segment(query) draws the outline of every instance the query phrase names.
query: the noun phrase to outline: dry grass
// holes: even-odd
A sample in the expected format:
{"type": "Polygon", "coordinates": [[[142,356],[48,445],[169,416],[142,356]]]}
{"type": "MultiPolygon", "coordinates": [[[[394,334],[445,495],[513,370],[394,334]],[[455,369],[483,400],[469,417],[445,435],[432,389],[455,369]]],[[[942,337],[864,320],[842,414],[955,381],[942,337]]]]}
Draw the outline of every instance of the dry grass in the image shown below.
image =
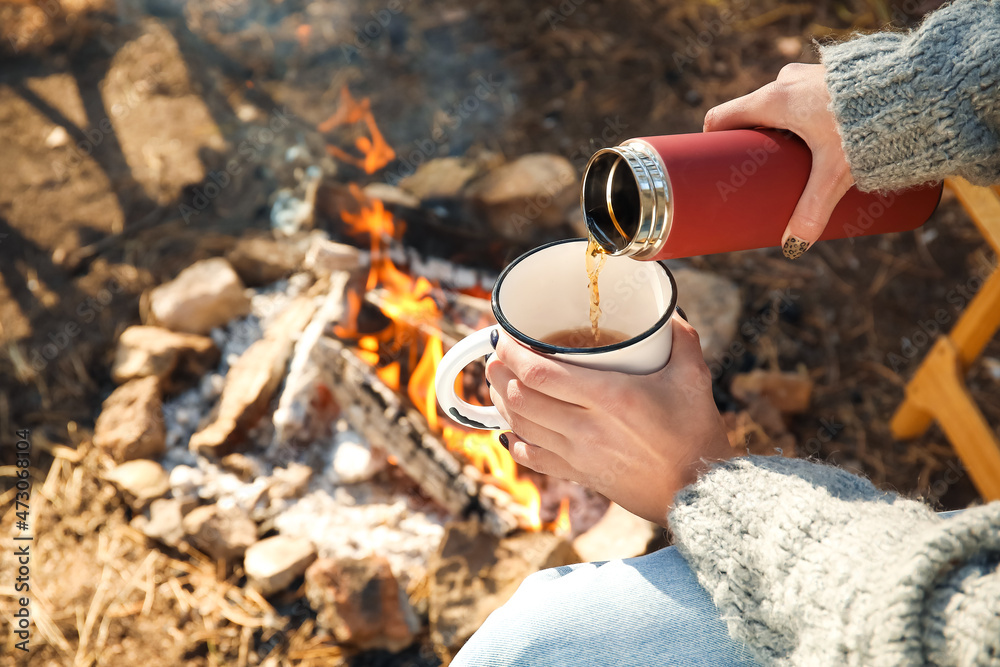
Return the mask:
{"type": "MultiPolygon", "coordinates": [[[[87,440],[75,448],[42,443],[54,460],[43,482],[36,481],[30,506],[34,538],[31,563],[32,631],[30,654],[19,661],[9,623],[0,628],[0,641],[4,648],[1,664],[64,665],[87,667],[94,665],[237,665],[241,667],[260,664],[337,665],[342,663],[341,649],[316,636],[311,621],[291,630],[288,620],[254,590],[238,586],[242,573],[239,567],[228,569],[189,547],[171,556],[151,546],[143,535],[128,524],[128,511],[112,486],[101,478],[112,462],[87,440]]],[[[0,521],[2,534],[13,535],[13,508],[0,521]]],[[[9,572],[16,570],[7,549],[0,558],[0,571],[9,572]]],[[[14,598],[13,582],[3,582],[0,597],[14,598]]],[[[13,609],[6,599],[2,609],[13,609]]],[[[9,492],[0,501],[10,503],[9,492]]]]}

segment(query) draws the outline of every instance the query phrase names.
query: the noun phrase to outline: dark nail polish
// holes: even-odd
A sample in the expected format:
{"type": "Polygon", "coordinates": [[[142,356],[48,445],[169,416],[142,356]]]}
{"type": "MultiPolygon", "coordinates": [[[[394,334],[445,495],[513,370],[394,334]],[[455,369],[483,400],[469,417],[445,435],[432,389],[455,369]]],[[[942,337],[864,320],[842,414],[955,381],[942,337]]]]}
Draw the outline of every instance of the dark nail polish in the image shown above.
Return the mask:
{"type": "Polygon", "coordinates": [[[497,329],[493,329],[490,334],[490,341],[491,345],[495,350],[498,343],[499,337],[499,333],[497,329]]]}
{"type": "Polygon", "coordinates": [[[689,322],[689,320],[684,311],[681,307],[678,306],[674,308],[678,314],[684,321],[689,322]]]}
{"type": "Polygon", "coordinates": [[[785,257],[792,260],[796,259],[806,252],[810,246],[808,242],[793,236],[789,236],[782,247],[782,251],[785,257]]]}
{"type": "Polygon", "coordinates": [[[501,433],[498,438],[500,443],[505,449],[509,451],[509,441],[505,433],[501,433]]]}

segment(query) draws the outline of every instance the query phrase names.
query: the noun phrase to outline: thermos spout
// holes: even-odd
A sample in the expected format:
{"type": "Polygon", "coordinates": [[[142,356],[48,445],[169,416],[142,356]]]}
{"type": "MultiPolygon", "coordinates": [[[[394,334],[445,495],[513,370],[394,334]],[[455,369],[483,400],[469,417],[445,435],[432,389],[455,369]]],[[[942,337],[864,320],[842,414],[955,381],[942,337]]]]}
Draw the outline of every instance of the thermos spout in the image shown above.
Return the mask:
{"type": "Polygon", "coordinates": [[[582,205],[587,227],[594,239],[607,254],[632,256],[638,259],[650,257],[659,250],[666,238],[670,223],[670,188],[663,163],[654,149],[643,140],[630,140],[619,146],[602,149],[593,155],[585,170],[582,183],[582,205]]]}

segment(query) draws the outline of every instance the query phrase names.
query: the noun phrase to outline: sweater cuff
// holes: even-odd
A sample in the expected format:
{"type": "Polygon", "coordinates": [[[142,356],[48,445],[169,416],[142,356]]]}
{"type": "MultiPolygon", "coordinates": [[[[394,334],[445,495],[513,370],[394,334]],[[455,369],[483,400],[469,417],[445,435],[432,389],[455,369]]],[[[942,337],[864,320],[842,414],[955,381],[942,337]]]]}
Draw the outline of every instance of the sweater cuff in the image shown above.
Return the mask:
{"type": "Polygon", "coordinates": [[[965,0],[932,13],[919,29],[911,33],[877,33],[820,49],[821,60],[826,67],[826,83],[851,171],[860,190],[898,190],[958,174],[982,186],[1000,181],[1000,114],[997,110],[1000,64],[995,50],[1000,38],[1000,4],[977,0],[965,0]]]}
{"type": "MultiPolygon", "coordinates": [[[[928,654],[956,656],[972,650],[1000,651],[1000,619],[994,599],[1000,580],[994,571],[1000,548],[1000,503],[970,510],[944,521],[923,504],[877,490],[870,482],[834,467],[781,457],[743,457],[718,465],[677,495],[670,520],[677,547],[713,599],[734,638],[746,642],[759,660],[811,666],[845,664],[845,655],[856,664],[924,664],[913,657],[928,654]]],[[[937,664],[954,664],[942,658],[937,664]]]]}

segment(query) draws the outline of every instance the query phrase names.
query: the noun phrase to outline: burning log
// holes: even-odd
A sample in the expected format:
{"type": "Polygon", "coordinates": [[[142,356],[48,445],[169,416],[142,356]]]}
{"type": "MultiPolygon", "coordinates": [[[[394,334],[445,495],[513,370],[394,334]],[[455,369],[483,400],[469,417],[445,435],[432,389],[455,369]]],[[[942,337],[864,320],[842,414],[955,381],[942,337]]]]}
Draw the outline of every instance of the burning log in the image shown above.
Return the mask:
{"type": "MultiPolygon", "coordinates": [[[[425,317],[418,313],[410,313],[404,311],[393,314],[395,318],[416,329],[427,336],[435,336],[440,337],[445,345],[450,347],[466,336],[472,333],[471,329],[459,323],[450,322],[437,313],[429,317],[425,317]]],[[[364,299],[384,312],[392,312],[393,296],[384,289],[377,289],[365,292],[364,299]]]]}
{"type": "Polygon", "coordinates": [[[325,366],[323,372],[331,374],[336,380],[330,388],[335,398],[344,408],[343,414],[351,426],[363,435],[374,446],[382,448],[408,476],[417,481],[424,492],[455,516],[481,515],[484,525],[494,535],[503,536],[528,523],[523,510],[503,490],[480,483],[483,476],[470,466],[463,466],[439,438],[428,429],[425,419],[418,411],[405,405],[400,396],[377,376],[375,370],[337,340],[324,338],[317,343],[325,351],[320,357],[325,366]]]}

